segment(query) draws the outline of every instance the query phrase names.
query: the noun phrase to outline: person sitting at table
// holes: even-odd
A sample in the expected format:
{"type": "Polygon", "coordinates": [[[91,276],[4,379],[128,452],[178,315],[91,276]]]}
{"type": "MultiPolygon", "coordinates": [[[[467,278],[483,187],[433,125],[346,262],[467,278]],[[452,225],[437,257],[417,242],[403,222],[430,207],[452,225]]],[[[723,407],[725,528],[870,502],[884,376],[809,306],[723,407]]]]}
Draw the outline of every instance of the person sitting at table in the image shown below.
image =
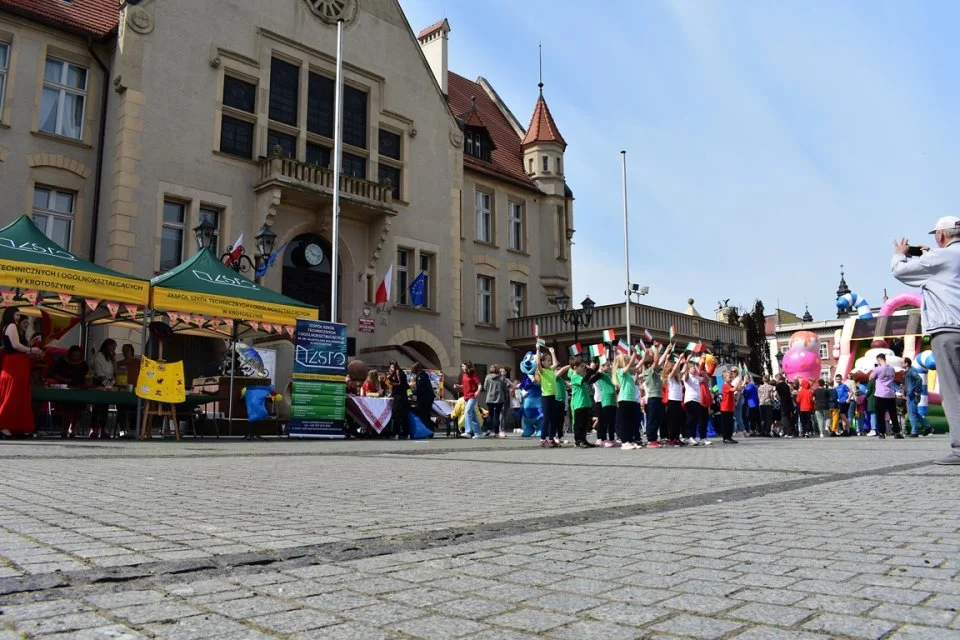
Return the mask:
{"type": "Polygon", "coordinates": [[[415,385],[414,392],[415,398],[416,414],[426,427],[432,427],[431,421],[435,393],[429,375],[420,363],[414,363],[411,368],[411,372],[415,377],[415,385]]]}
{"type": "Polygon", "coordinates": [[[360,395],[363,397],[381,397],[383,393],[383,389],[381,383],[379,373],[375,370],[371,370],[368,374],[366,379],[361,387],[361,391],[360,395]]]}
{"type": "Polygon", "coordinates": [[[18,307],[8,307],[4,310],[0,324],[4,353],[2,365],[0,369],[0,435],[8,437],[20,435],[25,436],[32,434],[35,428],[34,416],[30,384],[31,356],[40,356],[44,352],[38,347],[30,347],[20,329],[21,314],[18,307]]]}
{"type": "MultiPolygon", "coordinates": [[[[72,345],[68,350],[65,356],[59,359],[54,365],[51,371],[51,378],[58,383],[67,385],[71,388],[80,388],[84,387],[89,369],[87,364],[82,357],[82,349],[76,345],[72,345]]],[[[61,427],[61,438],[74,438],[79,425],[80,415],[84,407],[84,403],[70,402],[58,402],[58,408],[62,411],[63,421],[61,427]]]]}
{"type": "MultiPolygon", "coordinates": [[[[134,347],[131,343],[123,344],[122,351],[123,359],[116,361],[116,381],[121,390],[132,389],[137,384],[141,362],[140,358],[136,357],[134,347]]],[[[118,419],[122,421],[127,432],[131,432],[135,427],[136,408],[132,407],[118,407],[118,419]]],[[[121,437],[125,434],[121,433],[121,437]]]]}
{"type": "MultiPolygon", "coordinates": [[[[90,367],[94,385],[98,387],[112,387],[114,383],[116,367],[115,353],[116,349],[116,341],[112,339],[106,339],[102,343],[100,348],[91,360],[90,367]]],[[[94,404],[91,429],[89,437],[104,439],[109,437],[106,427],[108,404],[94,404]]]]}

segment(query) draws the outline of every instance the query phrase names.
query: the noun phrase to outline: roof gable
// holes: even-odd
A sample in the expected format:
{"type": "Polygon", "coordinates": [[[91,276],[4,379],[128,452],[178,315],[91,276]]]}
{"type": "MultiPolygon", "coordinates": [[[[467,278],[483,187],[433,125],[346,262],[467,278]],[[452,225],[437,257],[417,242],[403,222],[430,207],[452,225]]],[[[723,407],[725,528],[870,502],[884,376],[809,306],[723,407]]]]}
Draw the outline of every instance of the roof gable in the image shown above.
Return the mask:
{"type": "Polygon", "coordinates": [[[70,32],[98,39],[104,38],[116,30],[119,22],[120,12],[118,0],[72,0],[68,3],[61,0],[0,0],[0,8],[46,23],[70,32]]]}
{"type": "MultiPolygon", "coordinates": [[[[520,139],[501,110],[481,85],[452,72],[448,72],[448,99],[451,110],[465,119],[476,103],[476,117],[489,134],[494,147],[489,162],[464,154],[464,163],[466,167],[513,182],[534,190],[539,190],[537,185],[526,173],[523,166],[523,153],[520,139]]],[[[474,126],[472,122],[465,123],[474,126]]]]}

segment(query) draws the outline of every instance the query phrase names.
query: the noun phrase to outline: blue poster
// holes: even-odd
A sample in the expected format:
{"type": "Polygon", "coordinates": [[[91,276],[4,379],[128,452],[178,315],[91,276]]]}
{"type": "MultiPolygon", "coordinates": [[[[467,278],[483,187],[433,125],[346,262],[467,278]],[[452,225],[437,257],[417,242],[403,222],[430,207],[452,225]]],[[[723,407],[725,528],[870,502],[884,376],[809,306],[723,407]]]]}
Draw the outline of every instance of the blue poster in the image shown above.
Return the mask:
{"type": "Polygon", "coordinates": [[[286,430],[290,437],[329,438],[343,438],[346,400],[347,325],[322,321],[298,320],[296,325],[291,403],[291,419],[286,430]]]}

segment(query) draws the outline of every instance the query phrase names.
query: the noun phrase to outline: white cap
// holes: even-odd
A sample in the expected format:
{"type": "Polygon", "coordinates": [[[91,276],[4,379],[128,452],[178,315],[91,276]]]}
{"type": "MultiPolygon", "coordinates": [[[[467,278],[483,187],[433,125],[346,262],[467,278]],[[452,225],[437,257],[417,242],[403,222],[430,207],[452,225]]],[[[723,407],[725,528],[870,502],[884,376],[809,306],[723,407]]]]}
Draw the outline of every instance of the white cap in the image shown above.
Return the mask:
{"type": "Polygon", "coordinates": [[[960,230],[960,217],[954,216],[946,216],[939,218],[933,230],[928,233],[932,234],[938,231],[946,231],[956,229],[960,230]]]}

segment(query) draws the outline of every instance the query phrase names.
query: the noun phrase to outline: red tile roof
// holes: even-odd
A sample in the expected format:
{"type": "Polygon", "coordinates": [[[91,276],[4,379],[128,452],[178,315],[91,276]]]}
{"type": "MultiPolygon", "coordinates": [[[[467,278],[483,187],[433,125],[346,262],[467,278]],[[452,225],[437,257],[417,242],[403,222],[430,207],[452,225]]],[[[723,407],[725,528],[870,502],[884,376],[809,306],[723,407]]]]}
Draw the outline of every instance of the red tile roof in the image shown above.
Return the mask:
{"type": "Polygon", "coordinates": [[[448,72],[448,101],[452,112],[462,119],[470,113],[475,97],[477,114],[490,135],[495,147],[491,154],[491,161],[487,162],[464,154],[464,163],[466,167],[496,177],[501,178],[531,189],[538,190],[538,186],[526,173],[523,166],[523,154],[519,137],[502,112],[481,85],[452,72],[448,72]]]}
{"type": "Polygon", "coordinates": [[[55,26],[64,30],[98,39],[102,39],[117,29],[119,18],[119,0],[0,0],[0,10],[7,10],[55,26]]]}
{"type": "Polygon", "coordinates": [[[565,150],[566,144],[550,112],[546,102],[541,92],[535,107],[526,135],[522,141],[522,145],[538,142],[554,142],[559,143],[565,150]]]}
{"type": "Polygon", "coordinates": [[[445,26],[448,32],[451,30],[448,22],[446,17],[421,31],[418,35],[418,39],[422,39],[431,35],[445,26]]]}

